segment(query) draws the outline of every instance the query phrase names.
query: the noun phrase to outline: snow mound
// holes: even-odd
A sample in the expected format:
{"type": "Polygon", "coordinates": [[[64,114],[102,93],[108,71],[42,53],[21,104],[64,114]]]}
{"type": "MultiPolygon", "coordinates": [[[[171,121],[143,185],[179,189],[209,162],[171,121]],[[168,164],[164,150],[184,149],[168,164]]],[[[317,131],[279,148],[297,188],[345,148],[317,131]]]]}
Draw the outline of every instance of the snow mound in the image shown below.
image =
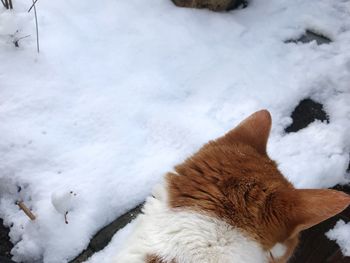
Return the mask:
{"type": "Polygon", "coordinates": [[[279,162],[281,171],[298,187],[314,188],[331,186],[350,181],[346,169],[349,162],[350,140],[348,132],[350,128],[350,2],[329,0],[252,0],[248,8],[225,13],[175,7],[170,0],[135,0],[121,1],[109,0],[91,1],[38,1],[37,8],[38,12],[41,53],[36,54],[35,22],[32,13],[26,13],[32,1],[17,0],[13,12],[0,8],[0,155],[0,215],[11,228],[11,240],[16,244],[12,252],[17,262],[68,262],[87,246],[91,237],[102,227],[131,208],[142,202],[163,175],[209,140],[222,135],[254,111],[265,108],[273,115],[273,128],[268,147],[269,154],[279,162]],[[291,113],[300,100],[309,97],[323,104],[331,123],[316,122],[296,133],[285,134],[284,130],[291,122],[291,113]],[[318,45],[315,41],[307,44],[284,42],[289,39],[298,39],[308,28],[332,39],[330,44],[318,45]],[[54,193],[67,193],[72,190],[77,194],[74,203],[58,204],[54,193]],[[23,201],[38,218],[30,222],[14,203],[19,200],[23,201]],[[27,36],[19,41],[19,47],[14,47],[14,39],[27,36]],[[67,225],[64,219],[65,210],[69,210],[67,225]]]}
{"type": "Polygon", "coordinates": [[[326,235],[330,240],[333,240],[337,242],[337,243],[340,247],[344,256],[349,256],[350,258],[350,223],[346,224],[343,220],[339,220],[333,229],[327,232],[326,235]]]}

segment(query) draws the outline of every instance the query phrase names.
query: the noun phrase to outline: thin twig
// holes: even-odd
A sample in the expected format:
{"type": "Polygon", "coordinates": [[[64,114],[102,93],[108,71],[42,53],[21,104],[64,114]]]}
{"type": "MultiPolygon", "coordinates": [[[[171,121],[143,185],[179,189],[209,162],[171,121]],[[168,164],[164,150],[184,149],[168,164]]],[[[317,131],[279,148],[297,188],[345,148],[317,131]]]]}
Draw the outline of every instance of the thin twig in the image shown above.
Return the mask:
{"type": "Polygon", "coordinates": [[[8,8],[8,1],[6,0],[1,0],[2,3],[7,10],[8,8]]]}
{"type": "Polygon", "coordinates": [[[68,218],[67,220],[68,210],[64,215],[65,223],[68,224],[68,218]]]}
{"type": "Polygon", "coordinates": [[[32,35],[28,35],[21,37],[15,40],[18,41],[31,36],[32,35]]]}
{"type": "Polygon", "coordinates": [[[36,28],[37,44],[37,52],[40,53],[39,41],[39,37],[38,22],[37,16],[36,5],[36,1],[32,0],[33,1],[33,5],[35,18],[36,28]]]}
{"type": "Polygon", "coordinates": [[[3,1],[5,0],[1,0],[2,3],[5,8],[7,9],[6,2],[3,1]]]}
{"type": "Polygon", "coordinates": [[[36,218],[36,217],[31,211],[24,203],[25,202],[19,201],[16,203],[20,208],[31,220],[35,220],[36,218]]]}
{"type": "Polygon", "coordinates": [[[16,39],[15,38],[13,42],[17,48],[18,46],[19,48],[19,41],[23,39],[31,36],[32,35],[27,35],[16,39]]]}
{"type": "Polygon", "coordinates": [[[37,2],[39,0],[35,0],[31,6],[28,10],[28,14],[29,13],[37,2]]]}
{"type": "Polygon", "coordinates": [[[9,9],[13,9],[13,7],[12,0],[8,0],[9,5],[9,9]]]}

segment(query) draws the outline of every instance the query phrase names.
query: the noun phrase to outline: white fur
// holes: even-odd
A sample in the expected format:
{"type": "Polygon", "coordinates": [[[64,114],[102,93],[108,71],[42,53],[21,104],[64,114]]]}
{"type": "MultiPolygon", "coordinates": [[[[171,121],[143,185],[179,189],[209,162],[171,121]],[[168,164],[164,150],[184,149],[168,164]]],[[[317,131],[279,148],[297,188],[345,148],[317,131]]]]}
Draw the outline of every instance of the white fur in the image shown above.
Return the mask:
{"type": "Polygon", "coordinates": [[[268,262],[268,253],[262,249],[260,245],[237,229],[218,219],[202,214],[184,210],[177,210],[171,209],[167,206],[166,193],[165,187],[158,187],[153,197],[148,198],[143,210],[144,214],[140,215],[137,219],[135,228],[133,233],[127,241],[124,247],[114,260],[115,263],[144,263],[146,255],[157,255],[168,261],[174,259],[178,263],[261,263],[268,262]]]}
{"type": "Polygon", "coordinates": [[[276,259],[281,257],[284,256],[287,251],[287,247],[285,245],[278,243],[270,250],[274,258],[276,258],[276,259]]]}

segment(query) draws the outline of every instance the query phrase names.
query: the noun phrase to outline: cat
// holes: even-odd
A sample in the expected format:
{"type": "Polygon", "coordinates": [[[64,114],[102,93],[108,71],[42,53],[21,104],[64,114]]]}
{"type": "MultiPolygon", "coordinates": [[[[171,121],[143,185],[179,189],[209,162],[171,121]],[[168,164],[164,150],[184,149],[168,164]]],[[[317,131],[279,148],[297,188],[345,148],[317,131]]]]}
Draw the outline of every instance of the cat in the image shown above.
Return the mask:
{"type": "Polygon", "coordinates": [[[165,175],[163,182],[154,189],[153,196],[148,198],[143,208],[143,214],[138,215],[132,234],[113,262],[122,263],[285,263],[291,256],[298,243],[298,236],[301,231],[311,227],[343,211],[350,203],[350,197],[344,193],[333,190],[296,189],[279,171],[275,162],[268,157],[266,147],[271,127],[271,114],[266,110],[261,110],[250,116],[225,135],[204,145],[199,151],[165,175]]]}

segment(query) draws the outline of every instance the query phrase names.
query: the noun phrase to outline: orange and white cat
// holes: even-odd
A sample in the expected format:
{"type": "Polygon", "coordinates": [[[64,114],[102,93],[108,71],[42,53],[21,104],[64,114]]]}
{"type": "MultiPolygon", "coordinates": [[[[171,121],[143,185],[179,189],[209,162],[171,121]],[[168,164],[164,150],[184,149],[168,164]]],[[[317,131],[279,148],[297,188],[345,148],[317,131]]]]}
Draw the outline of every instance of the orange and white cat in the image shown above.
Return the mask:
{"type": "Polygon", "coordinates": [[[253,114],[225,135],[203,146],[199,151],[166,175],[162,184],[156,187],[152,197],[148,198],[141,214],[136,220],[133,232],[114,261],[120,263],[269,263],[286,262],[293,252],[298,242],[298,233],[331,217],[345,209],[350,203],[350,196],[334,190],[295,189],[280,173],[275,162],[268,157],[266,147],[271,125],[271,117],[268,111],[263,110],[253,114]]]}

